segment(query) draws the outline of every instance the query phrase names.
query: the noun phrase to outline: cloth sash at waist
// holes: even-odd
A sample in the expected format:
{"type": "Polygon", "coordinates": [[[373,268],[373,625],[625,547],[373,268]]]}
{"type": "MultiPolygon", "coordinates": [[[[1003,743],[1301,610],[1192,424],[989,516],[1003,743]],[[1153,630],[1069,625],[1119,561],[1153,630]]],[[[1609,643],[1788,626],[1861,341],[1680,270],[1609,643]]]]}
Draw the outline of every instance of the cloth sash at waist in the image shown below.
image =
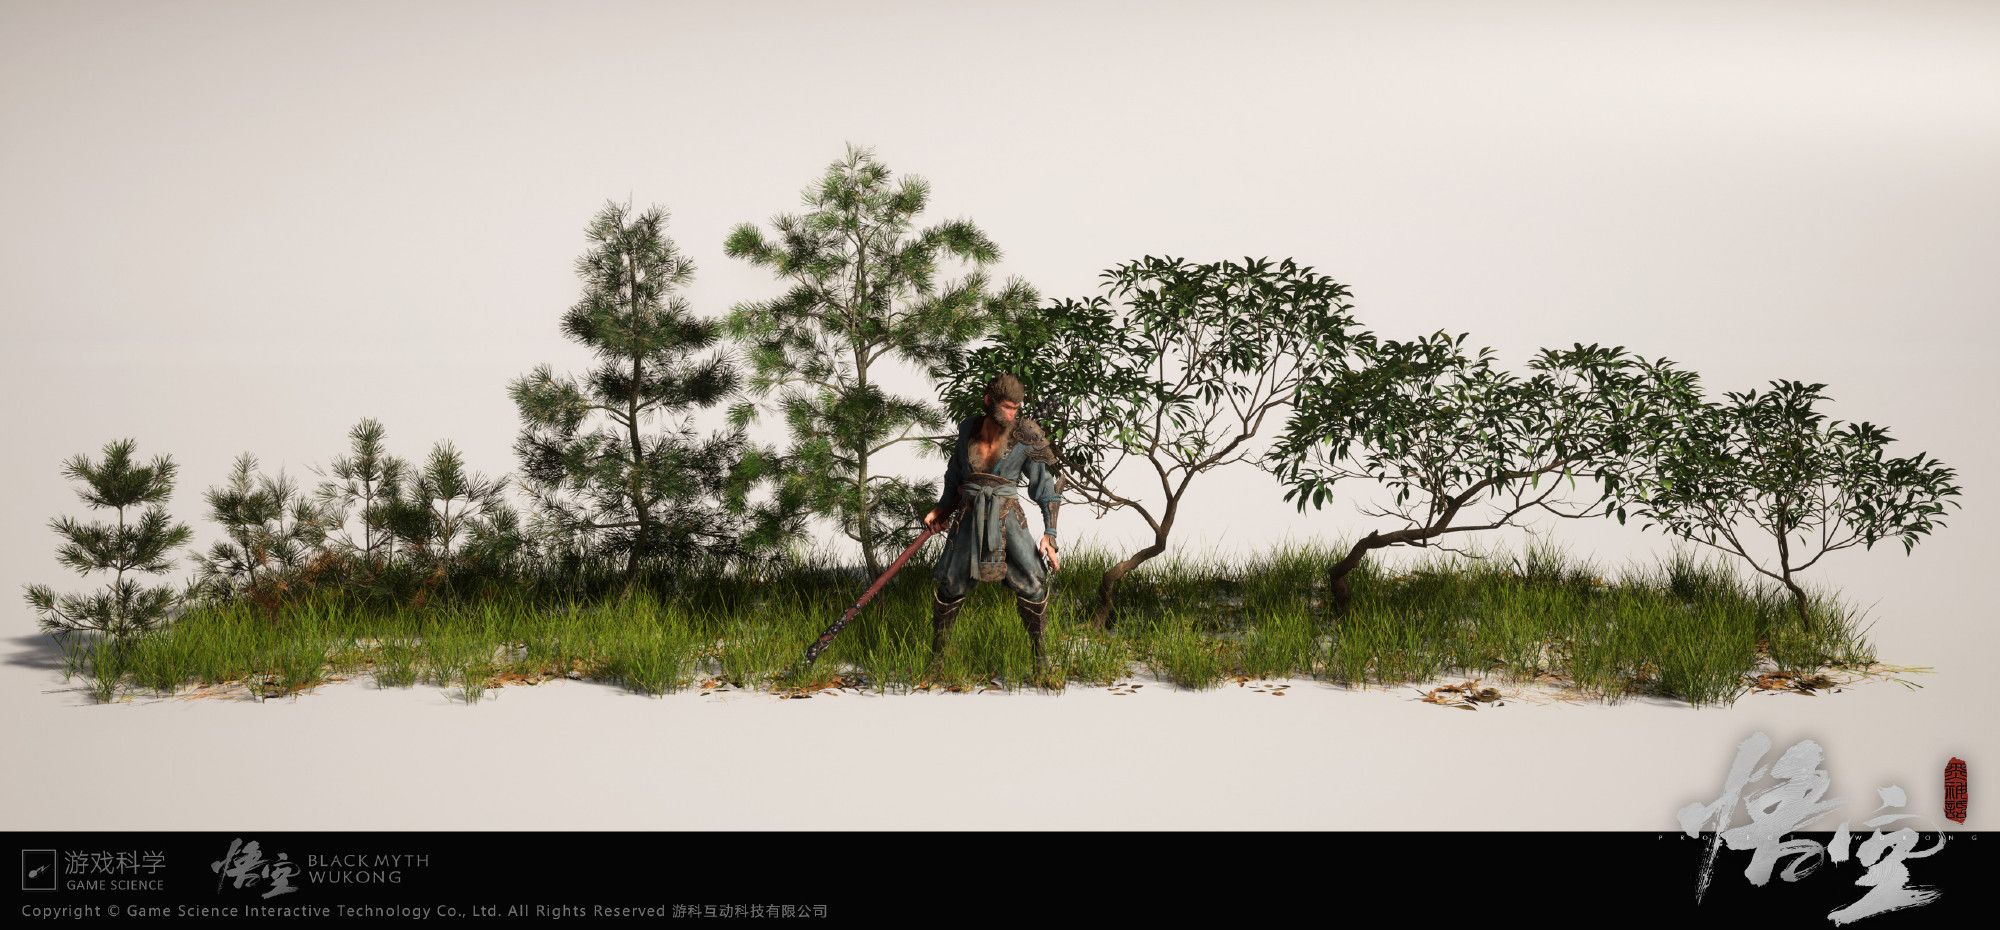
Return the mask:
{"type": "Polygon", "coordinates": [[[990,582],[1003,580],[1006,574],[1006,558],[1004,518],[1009,502],[1018,507],[1017,484],[1013,481],[991,473],[975,472],[962,479],[959,488],[966,510],[962,518],[970,521],[971,537],[975,544],[974,558],[970,560],[970,574],[974,579],[990,582]]]}

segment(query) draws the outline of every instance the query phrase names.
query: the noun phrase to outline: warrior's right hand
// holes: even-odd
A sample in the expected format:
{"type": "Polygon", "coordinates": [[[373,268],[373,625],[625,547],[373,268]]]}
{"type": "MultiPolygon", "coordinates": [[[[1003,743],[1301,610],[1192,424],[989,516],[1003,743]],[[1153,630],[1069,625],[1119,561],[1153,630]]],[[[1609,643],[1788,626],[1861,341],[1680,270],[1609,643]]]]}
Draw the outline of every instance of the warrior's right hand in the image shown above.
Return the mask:
{"type": "Polygon", "coordinates": [[[926,527],[934,531],[942,530],[943,524],[939,508],[935,507],[924,516],[923,521],[926,527]]]}

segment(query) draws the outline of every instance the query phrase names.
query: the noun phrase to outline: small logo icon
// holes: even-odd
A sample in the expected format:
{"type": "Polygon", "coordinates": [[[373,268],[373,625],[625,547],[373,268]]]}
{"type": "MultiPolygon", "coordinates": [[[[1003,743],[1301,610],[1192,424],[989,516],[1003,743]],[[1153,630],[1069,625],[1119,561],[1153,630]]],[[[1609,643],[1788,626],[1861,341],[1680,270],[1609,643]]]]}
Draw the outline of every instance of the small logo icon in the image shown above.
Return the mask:
{"type": "Polygon", "coordinates": [[[22,850],[22,891],[53,891],[57,890],[56,863],[56,852],[51,850],[22,850]]]}
{"type": "Polygon", "coordinates": [[[1961,759],[1954,757],[1948,761],[1944,771],[1944,816],[1960,825],[1965,822],[1968,805],[1968,788],[1966,763],[1961,759]]]}

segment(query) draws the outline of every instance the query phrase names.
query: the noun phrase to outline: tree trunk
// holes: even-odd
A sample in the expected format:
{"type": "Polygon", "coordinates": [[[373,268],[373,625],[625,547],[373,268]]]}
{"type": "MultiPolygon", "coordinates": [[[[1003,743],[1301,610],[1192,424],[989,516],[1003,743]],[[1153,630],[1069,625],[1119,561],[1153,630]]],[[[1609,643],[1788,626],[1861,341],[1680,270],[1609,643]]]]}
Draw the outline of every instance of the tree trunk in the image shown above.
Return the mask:
{"type": "MultiPolygon", "coordinates": [[[[868,443],[872,437],[865,430],[857,452],[858,522],[856,536],[862,550],[867,577],[870,581],[880,577],[884,569],[877,552],[877,541],[873,532],[872,517],[874,509],[868,469],[869,462],[868,443]]],[[[858,390],[865,392],[867,388],[867,359],[858,343],[855,348],[855,358],[858,390]]]]}
{"type": "Polygon", "coordinates": [[[1107,571],[1100,584],[1099,599],[1090,621],[1093,626],[1105,630],[1113,629],[1115,615],[1115,587],[1124,576],[1139,565],[1163,552],[1165,548],[1164,539],[1156,539],[1155,543],[1140,550],[1107,571]]]}
{"type": "MultiPolygon", "coordinates": [[[[847,315],[853,328],[849,330],[855,366],[857,393],[865,394],[869,385],[868,376],[869,360],[862,333],[865,328],[858,325],[868,312],[865,300],[867,295],[868,257],[859,208],[855,206],[848,210],[848,221],[854,233],[855,245],[853,288],[847,315]]],[[[864,429],[857,453],[857,486],[859,501],[859,523],[856,537],[862,549],[866,574],[871,581],[880,577],[884,569],[877,553],[877,541],[872,526],[873,499],[868,470],[870,433],[864,429]]]]}
{"type": "Polygon", "coordinates": [[[1368,552],[1383,545],[1377,533],[1373,531],[1354,545],[1347,555],[1330,567],[1328,574],[1329,598],[1329,614],[1335,621],[1346,615],[1352,600],[1352,593],[1347,578],[1364,560],[1368,552]]]}
{"type": "Polygon", "coordinates": [[[1090,621],[1093,626],[1103,630],[1111,630],[1115,623],[1115,589],[1120,580],[1128,573],[1146,561],[1164,552],[1177,511],[1178,499],[1171,499],[1157,528],[1154,543],[1140,550],[1107,571],[1100,584],[1099,599],[1090,621]]]}
{"type": "MultiPolygon", "coordinates": [[[[628,397],[627,423],[632,461],[628,482],[628,489],[638,525],[636,538],[629,553],[625,570],[624,587],[629,592],[635,580],[641,552],[649,547],[651,540],[651,516],[645,500],[641,478],[644,468],[644,452],[638,425],[639,413],[639,394],[643,371],[643,352],[637,352],[632,357],[632,390],[628,397]]],[[[637,328],[640,315],[637,259],[627,252],[627,265],[630,271],[629,299],[631,327],[637,328]]]]}
{"type": "Polygon", "coordinates": [[[1815,631],[1815,626],[1808,610],[1809,600],[1803,589],[1793,582],[1788,573],[1782,580],[1792,597],[1793,603],[1800,620],[1802,630],[1810,633],[1815,631]]]}
{"type": "Polygon", "coordinates": [[[873,535],[870,531],[872,527],[872,509],[868,494],[867,478],[864,460],[860,477],[861,499],[857,518],[858,522],[856,536],[861,548],[867,577],[871,580],[880,577],[884,569],[878,557],[873,535]]]}
{"type": "MultiPolygon", "coordinates": [[[[113,626],[122,629],[125,612],[122,591],[122,580],[125,569],[122,559],[117,566],[113,589],[114,595],[114,611],[113,626]]],[[[125,539],[125,506],[118,507],[119,524],[117,539],[121,556],[124,551],[125,539]]]]}

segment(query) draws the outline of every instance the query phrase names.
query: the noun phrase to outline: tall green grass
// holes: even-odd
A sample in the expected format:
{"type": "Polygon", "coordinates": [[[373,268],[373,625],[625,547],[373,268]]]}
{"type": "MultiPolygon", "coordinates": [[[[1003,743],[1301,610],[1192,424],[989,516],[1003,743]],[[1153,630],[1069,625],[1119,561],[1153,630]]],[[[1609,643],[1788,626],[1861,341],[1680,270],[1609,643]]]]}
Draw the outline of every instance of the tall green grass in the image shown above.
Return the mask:
{"type": "Polygon", "coordinates": [[[473,703],[510,674],[536,680],[574,676],[658,696],[718,678],[743,688],[780,689],[845,685],[899,693],[921,685],[1026,687],[1113,683],[1141,669],[1185,689],[1213,687],[1234,677],[1311,678],[1356,685],[1392,685],[1457,673],[1518,682],[1555,674],[1605,701],[1643,693],[1710,705],[1735,699],[1761,658],[1798,672],[1874,661],[1856,615],[1829,594],[1813,597],[1811,625],[1802,629],[1781,592],[1745,581],[1720,560],[1702,561],[1683,549],[1652,566],[1629,567],[1615,576],[1552,546],[1395,560],[1370,558],[1349,578],[1356,596],[1346,617],[1327,616],[1325,573],[1341,546],[1285,543],[1236,563],[1214,554],[1170,554],[1127,576],[1119,589],[1117,622],[1110,631],[1088,625],[1100,577],[1120,555],[1098,548],[1078,547],[1051,578],[1046,677],[1036,678],[1012,594],[1001,585],[978,585],[960,615],[944,661],[928,678],[932,581],[926,564],[913,561],[878,595],[811,669],[798,666],[804,649],[868,584],[859,571],[812,553],[772,577],[644,578],[630,589],[602,584],[596,597],[554,597],[545,581],[488,587],[485,597],[439,597],[417,608],[323,589],[276,614],[245,604],[191,607],[165,629],[121,644],[90,640],[65,645],[65,669],[89,677],[101,700],[126,687],[170,694],[193,684],[247,683],[261,698],[299,694],[335,677],[370,676],[378,687],[436,686],[473,703]]]}

